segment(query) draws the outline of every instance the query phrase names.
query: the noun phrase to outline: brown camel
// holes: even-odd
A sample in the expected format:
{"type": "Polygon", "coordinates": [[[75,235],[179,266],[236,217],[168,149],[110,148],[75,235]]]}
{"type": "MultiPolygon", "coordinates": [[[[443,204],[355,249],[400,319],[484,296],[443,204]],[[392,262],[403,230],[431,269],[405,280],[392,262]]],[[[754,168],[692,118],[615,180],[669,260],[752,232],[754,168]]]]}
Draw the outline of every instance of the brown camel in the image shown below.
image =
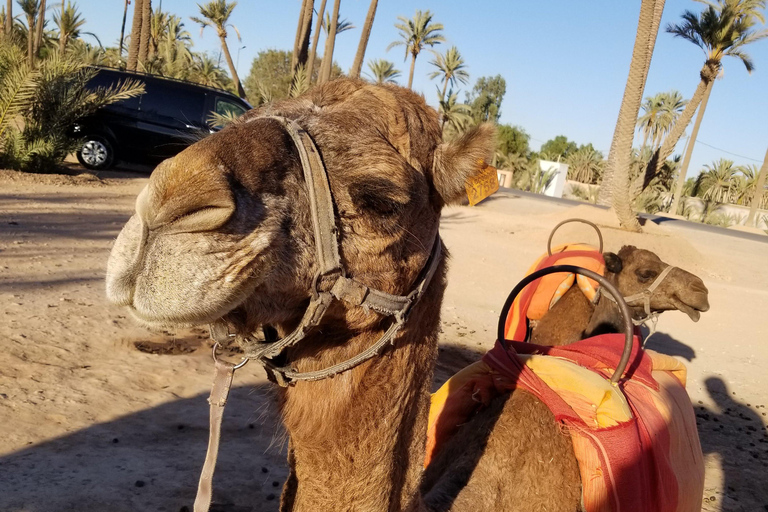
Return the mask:
{"type": "MultiPolygon", "coordinates": [[[[247,335],[263,324],[274,325],[281,337],[297,326],[312,295],[312,280],[317,265],[307,192],[296,147],[279,122],[259,116],[276,115],[294,119],[312,136],[325,163],[335,206],[339,251],[347,275],[390,294],[407,294],[428,259],[439,225],[441,207],[462,197],[465,183],[490,158],[494,145],[491,128],[483,124],[452,143],[442,143],[437,113],[409,90],[338,79],[297,98],[254,111],[243,121],[212,135],[158,166],[137,200],[136,212],[119,235],[108,263],[107,292],[110,301],[128,307],[136,318],[149,325],[185,325],[224,321],[231,331],[247,335]]],[[[549,410],[531,395],[519,391],[495,402],[471,422],[480,430],[462,429],[455,439],[471,438],[465,445],[476,450],[443,450],[459,454],[453,462],[441,456],[426,479],[422,478],[430,385],[436,356],[441,303],[445,287],[445,252],[437,272],[400,333],[381,355],[330,379],[299,383],[281,390],[281,414],[289,436],[291,473],[283,491],[281,510],[306,511],[526,510],[575,511],[579,507],[580,479],[570,440],[560,432],[549,410]]],[[[285,355],[288,363],[300,371],[321,370],[361,352],[378,340],[391,321],[375,312],[336,301],[319,325],[285,355]]]]}
{"type": "MultiPolygon", "coordinates": [[[[589,337],[609,332],[621,332],[623,323],[616,303],[600,293],[597,304],[592,304],[577,287],[573,286],[541,319],[533,323],[530,338],[533,343],[548,346],[562,346],[589,337]]],[[[669,265],[661,260],[655,253],[632,246],[625,246],[617,253],[605,253],[606,278],[615,285],[624,297],[631,297],[648,289],[669,265]]],[[[699,321],[700,313],[709,310],[708,290],[700,278],[680,268],[673,268],[662,280],[649,296],[649,306],[652,313],[674,310],[685,312],[693,321],[699,321]]],[[[643,301],[638,299],[629,303],[634,321],[641,321],[647,317],[643,301]]]]}

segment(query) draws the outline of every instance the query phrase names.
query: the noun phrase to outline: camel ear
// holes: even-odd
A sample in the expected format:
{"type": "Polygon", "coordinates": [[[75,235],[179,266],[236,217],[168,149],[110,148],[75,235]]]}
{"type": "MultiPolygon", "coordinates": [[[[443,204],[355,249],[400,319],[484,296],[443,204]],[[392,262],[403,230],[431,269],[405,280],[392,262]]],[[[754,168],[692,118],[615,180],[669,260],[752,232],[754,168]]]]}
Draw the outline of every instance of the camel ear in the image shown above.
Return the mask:
{"type": "Polygon", "coordinates": [[[621,272],[623,268],[623,263],[620,257],[614,253],[610,252],[603,253],[606,268],[609,272],[617,274],[621,272]]]}
{"type": "Polygon", "coordinates": [[[491,161],[496,142],[495,137],[495,129],[491,123],[483,123],[473,128],[454,141],[440,144],[435,151],[433,161],[433,184],[445,204],[455,203],[466,196],[465,184],[467,180],[480,173],[491,161]]]}

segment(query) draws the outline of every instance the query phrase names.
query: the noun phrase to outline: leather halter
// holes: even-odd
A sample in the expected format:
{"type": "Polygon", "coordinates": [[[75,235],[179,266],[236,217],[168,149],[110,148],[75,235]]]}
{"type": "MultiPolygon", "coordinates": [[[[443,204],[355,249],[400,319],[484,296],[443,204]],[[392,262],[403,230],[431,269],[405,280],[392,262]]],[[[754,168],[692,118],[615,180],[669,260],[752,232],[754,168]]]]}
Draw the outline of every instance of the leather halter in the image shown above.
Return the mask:
{"type": "Polygon", "coordinates": [[[223,413],[233,379],[234,371],[242,366],[250,359],[254,359],[264,367],[270,380],[284,387],[299,381],[313,381],[330,377],[355,367],[379,354],[387,344],[392,343],[396,335],[405,323],[413,307],[423,295],[439,265],[441,253],[441,240],[436,231],[430,256],[415,282],[411,292],[403,296],[389,294],[369,287],[354,278],[348,278],[339,255],[334,206],[326,171],[315,145],[309,134],[294,121],[283,117],[265,116],[252,119],[272,119],[278,121],[291,137],[298,150],[309,194],[318,269],[313,279],[312,296],[301,321],[295,330],[280,340],[262,340],[255,336],[242,336],[230,334],[223,323],[217,321],[210,326],[211,337],[215,342],[213,352],[215,371],[213,387],[209,398],[210,410],[209,443],[194,505],[194,512],[209,512],[212,496],[212,482],[218,451],[223,413]],[[371,309],[381,314],[394,317],[392,324],[377,342],[356,356],[322,370],[299,373],[289,366],[279,366],[276,361],[287,349],[301,341],[311,329],[320,323],[329,306],[335,300],[341,300],[351,305],[371,309]],[[217,345],[229,342],[233,337],[245,350],[245,359],[237,365],[219,360],[215,357],[217,345]]]}
{"type": "Polygon", "coordinates": [[[318,269],[313,279],[312,296],[299,325],[289,334],[280,340],[270,340],[254,335],[244,336],[230,335],[223,323],[215,323],[210,326],[211,338],[222,345],[235,337],[239,345],[244,348],[246,358],[255,360],[264,367],[270,380],[284,387],[298,381],[312,381],[327,378],[352,368],[379,354],[387,344],[391,342],[405,323],[412,308],[423,295],[436,271],[440,261],[441,247],[440,237],[436,232],[430,256],[413,286],[412,291],[406,295],[394,295],[371,288],[356,279],[347,277],[339,255],[334,206],[326,171],[316,147],[310,135],[293,120],[276,116],[264,116],[252,119],[272,119],[279,122],[290,136],[298,150],[308,191],[313,228],[318,269]],[[373,310],[383,315],[393,317],[393,323],[376,343],[356,356],[322,370],[300,373],[289,366],[281,366],[276,362],[286,350],[303,340],[310,330],[321,322],[329,306],[335,300],[341,300],[350,305],[373,310]]]}

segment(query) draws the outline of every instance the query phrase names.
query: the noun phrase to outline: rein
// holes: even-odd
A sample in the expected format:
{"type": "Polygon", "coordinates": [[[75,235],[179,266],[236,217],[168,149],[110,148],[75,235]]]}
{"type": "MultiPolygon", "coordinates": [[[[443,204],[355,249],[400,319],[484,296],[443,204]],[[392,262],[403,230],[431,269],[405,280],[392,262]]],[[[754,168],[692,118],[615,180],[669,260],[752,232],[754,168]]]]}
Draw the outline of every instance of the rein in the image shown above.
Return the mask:
{"type": "Polygon", "coordinates": [[[252,360],[263,366],[270,380],[284,388],[298,381],[314,381],[331,377],[355,367],[379,354],[388,344],[392,344],[396,335],[406,322],[412,309],[425,292],[439,265],[442,248],[439,234],[435,232],[435,239],[428,259],[408,295],[394,295],[369,287],[356,279],[347,277],[339,255],[338,230],[335,220],[334,205],[326,170],[314,142],[308,133],[293,120],[276,116],[265,116],[252,119],[271,119],[280,123],[293,141],[298,151],[308,191],[313,228],[318,269],[313,278],[310,301],[298,327],[279,341],[264,336],[231,334],[221,321],[210,324],[210,334],[214,341],[213,354],[215,373],[210,399],[210,421],[209,444],[194,506],[194,512],[209,512],[212,495],[212,481],[218,450],[222,417],[235,370],[252,360]],[[356,356],[321,370],[305,372],[299,372],[289,365],[280,365],[278,361],[287,349],[300,343],[314,327],[320,324],[328,308],[336,299],[351,305],[373,310],[383,315],[393,317],[392,323],[378,341],[356,356]],[[219,346],[229,344],[233,338],[244,348],[245,356],[237,365],[217,359],[216,351],[219,346]]]}

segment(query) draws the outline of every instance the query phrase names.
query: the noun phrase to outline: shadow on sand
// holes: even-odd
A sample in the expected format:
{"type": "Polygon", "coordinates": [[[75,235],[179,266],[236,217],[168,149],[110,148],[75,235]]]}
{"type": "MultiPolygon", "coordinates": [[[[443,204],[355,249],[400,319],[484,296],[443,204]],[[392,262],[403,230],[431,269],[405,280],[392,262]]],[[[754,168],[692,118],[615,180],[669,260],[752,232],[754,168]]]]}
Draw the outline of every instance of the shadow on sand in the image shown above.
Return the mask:
{"type": "MultiPolygon", "coordinates": [[[[0,457],[0,508],[3,512],[162,511],[174,512],[191,511],[208,440],[208,407],[206,394],[175,401],[88,428],[0,457]]],[[[231,393],[223,424],[220,453],[214,481],[214,505],[211,512],[277,511],[281,486],[287,474],[281,430],[278,426],[271,385],[266,385],[235,388],[231,393]]]]}
{"type": "Polygon", "coordinates": [[[768,511],[768,435],[764,422],[768,409],[764,404],[753,404],[743,403],[737,400],[734,392],[730,392],[725,382],[720,377],[710,377],[705,382],[708,393],[717,405],[717,410],[712,410],[701,404],[695,406],[699,434],[704,454],[717,454],[720,460],[723,476],[723,496],[705,496],[705,501],[712,503],[717,510],[730,511],[768,511]],[[715,504],[717,500],[721,501],[720,505],[715,504]]]}

